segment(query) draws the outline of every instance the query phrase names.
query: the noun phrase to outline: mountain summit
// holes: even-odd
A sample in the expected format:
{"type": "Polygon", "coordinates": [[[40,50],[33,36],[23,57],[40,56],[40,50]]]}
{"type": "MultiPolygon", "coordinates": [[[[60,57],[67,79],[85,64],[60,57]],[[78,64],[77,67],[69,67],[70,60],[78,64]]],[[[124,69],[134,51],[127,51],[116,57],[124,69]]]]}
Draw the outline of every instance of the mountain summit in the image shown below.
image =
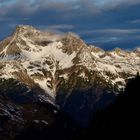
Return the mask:
{"type": "MultiPolygon", "coordinates": [[[[100,48],[90,45],[88,45],[76,35],[72,33],[61,34],[57,34],[49,32],[43,32],[36,29],[31,26],[20,25],[16,29],[12,35],[0,42],[0,79],[7,79],[12,78],[19,81],[25,85],[30,89],[38,89],[37,91],[41,100],[51,102],[63,108],[73,108],[77,108],[83,109],[87,104],[87,108],[92,110],[105,93],[109,94],[114,93],[118,93],[118,91],[123,90],[124,87],[128,78],[134,76],[139,71],[140,73],[140,52],[137,50],[132,51],[128,51],[122,50],[118,48],[112,51],[105,51],[100,48]],[[75,106],[68,106],[73,104],[75,106]]],[[[76,109],[75,112],[79,112],[76,109]]]]}

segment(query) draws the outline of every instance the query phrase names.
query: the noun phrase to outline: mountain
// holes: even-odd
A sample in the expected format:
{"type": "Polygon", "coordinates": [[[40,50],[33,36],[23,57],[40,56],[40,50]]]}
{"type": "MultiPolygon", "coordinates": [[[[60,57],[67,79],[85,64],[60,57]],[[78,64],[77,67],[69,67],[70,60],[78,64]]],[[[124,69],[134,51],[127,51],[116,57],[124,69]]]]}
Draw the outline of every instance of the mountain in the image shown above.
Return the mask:
{"type": "Polygon", "coordinates": [[[54,140],[59,139],[63,140],[67,139],[68,140],[72,140],[80,131],[82,132],[80,127],[68,116],[66,115],[60,110],[55,106],[49,103],[41,101],[36,92],[36,91],[31,90],[25,85],[18,81],[11,78],[12,79],[1,79],[0,82],[0,140],[19,140],[32,139],[36,140],[41,139],[45,139],[54,140]]]}
{"type": "Polygon", "coordinates": [[[21,104],[32,102],[47,102],[60,109],[71,116],[75,121],[81,124],[87,125],[92,117],[92,113],[96,110],[101,108],[105,108],[109,103],[114,101],[117,95],[121,91],[123,91],[126,84],[127,79],[134,76],[140,69],[140,52],[139,48],[132,51],[121,50],[119,47],[111,51],[105,51],[100,48],[91,45],[87,45],[79,36],[73,33],[58,34],[49,32],[40,31],[31,26],[20,25],[16,28],[14,33],[12,35],[0,42],[0,77],[2,85],[5,85],[10,78],[13,84],[14,81],[16,92],[12,93],[7,83],[7,92],[3,91],[4,95],[14,102],[21,104]]]}

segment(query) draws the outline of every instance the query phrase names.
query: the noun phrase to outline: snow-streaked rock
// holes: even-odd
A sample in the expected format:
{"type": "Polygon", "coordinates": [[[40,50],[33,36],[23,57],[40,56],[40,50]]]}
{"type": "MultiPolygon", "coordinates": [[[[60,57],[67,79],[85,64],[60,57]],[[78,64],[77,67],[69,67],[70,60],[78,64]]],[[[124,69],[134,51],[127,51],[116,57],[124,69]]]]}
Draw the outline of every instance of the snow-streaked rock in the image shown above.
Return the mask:
{"type": "Polygon", "coordinates": [[[122,88],[125,84],[125,80],[130,77],[136,75],[137,72],[140,71],[140,56],[139,49],[132,51],[127,51],[119,49],[118,48],[112,51],[107,52],[97,47],[93,46],[89,46],[84,43],[79,37],[74,34],[70,33],[61,35],[47,32],[42,32],[30,26],[22,26],[17,27],[13,35],[0,42],[0,77],[8,79],[9,78],[14,78],[19,80],[23,75],[25,78],[24,82],[26,85],[26,77],[28,80],[28,86],[30,86],[30,81],[32,81],[32,84],[37,84],[48,94],[53,98],[55,98],[57,91],[62,80],[69,81],[73,74],[73,72],[79,73],[75,76],[83,78],[86,82],[91,81],[88,79],[94,79],[94,75],[89,75],[86,73],[97,73],[100,77],[113,86],[117,85],[122,88]],[[20,74],[22,70],[22,75],[20,74]]]}

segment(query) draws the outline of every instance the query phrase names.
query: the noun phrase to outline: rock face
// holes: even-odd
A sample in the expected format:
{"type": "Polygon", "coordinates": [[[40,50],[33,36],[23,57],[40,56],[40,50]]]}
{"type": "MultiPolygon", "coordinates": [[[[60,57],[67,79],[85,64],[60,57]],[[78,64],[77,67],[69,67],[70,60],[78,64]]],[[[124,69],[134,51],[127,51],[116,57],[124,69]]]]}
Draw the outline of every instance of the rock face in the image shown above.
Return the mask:
{"type": "Polygon", "coordinates": [[[83,118],[86,118],[95,108],[104,107],[108,104],[109,101],[114,99],[112,92],[115,96],[121,89],[122,91],[126,83],[126,79],[135,75],[140,69],[140,53],[139,49],[132,51],[125,51],[118,48],[112,51],[105,51],[97,47],[93,46],[89,46],[84,43],[78,36],[72,33],[62,34],[57,34],[46,32],[42,32],[30,26],[24,26],[22,25],[17,27],[15,31],[11,36],[0,42],[0,78],[7,79],[12,78],[17,80],[28,87],[30,90],[34,90],[38,96],[39,100],[51,102],[53,104],[57,105],[78,120],[78,115],[81,111],[81,117],[83,114],[83,118]]]}

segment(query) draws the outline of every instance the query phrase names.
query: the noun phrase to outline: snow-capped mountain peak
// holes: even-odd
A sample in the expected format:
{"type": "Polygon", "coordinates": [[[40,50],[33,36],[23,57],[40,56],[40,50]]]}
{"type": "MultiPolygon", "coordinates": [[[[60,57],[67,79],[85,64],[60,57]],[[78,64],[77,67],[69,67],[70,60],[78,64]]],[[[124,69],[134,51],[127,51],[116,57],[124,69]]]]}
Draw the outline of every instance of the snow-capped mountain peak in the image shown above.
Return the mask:
{"type": "Polygon", "coordinates": [[[31,26],[19,25],[11,36],[0,42],[0,66],[1,64],[0,74],[1,78],[12,78],[17,79],[30,87],[37,86],[43,89],[46,93],[48,95],[55,99],[56,94],[61,90],[63,86],[67,87],[67,92],[70,94],[74,88],[78,88],[82,89],[97,85],[103,88],[107,88],[109,90],[118,90],[124,86],[128,77],[133,76],[140,70],[140,55],[138,51],[125,51],[118,48],[112,51],[105,51],[100,48],[91,45],[91,46],[86,45],[85,42],[80,39],[80,37],[72,33],[62,34],[58,34],[47,32],[43,32],[36,29],[31,26]]]}

